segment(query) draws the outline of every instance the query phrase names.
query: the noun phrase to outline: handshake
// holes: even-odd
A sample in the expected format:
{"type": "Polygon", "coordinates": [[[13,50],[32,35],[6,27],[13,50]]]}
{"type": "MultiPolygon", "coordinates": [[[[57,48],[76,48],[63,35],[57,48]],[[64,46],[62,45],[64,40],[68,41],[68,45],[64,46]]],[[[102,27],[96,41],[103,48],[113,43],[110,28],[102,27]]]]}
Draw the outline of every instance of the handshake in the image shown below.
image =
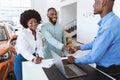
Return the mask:
{"type": "Polygon", "coordinates": [[[80,50],[80,46],[76,46],[68,45],[64,45],[63,48],[64,49],[69,53],[72,54],[79,50],[80,50]]]}
{"type": "MultiPolygon", "coordinates": [[[[79,50],[80,50],[80,46],[71,46],[73,45],[67,46],[69,45],[64,45],[63,48],[64,49],[70,54],[72,54],[79,50]]],[[[72,56],[68,56],[68,62],[70,63],[74,63],[75,59],[76,58],[72,56]]]]}

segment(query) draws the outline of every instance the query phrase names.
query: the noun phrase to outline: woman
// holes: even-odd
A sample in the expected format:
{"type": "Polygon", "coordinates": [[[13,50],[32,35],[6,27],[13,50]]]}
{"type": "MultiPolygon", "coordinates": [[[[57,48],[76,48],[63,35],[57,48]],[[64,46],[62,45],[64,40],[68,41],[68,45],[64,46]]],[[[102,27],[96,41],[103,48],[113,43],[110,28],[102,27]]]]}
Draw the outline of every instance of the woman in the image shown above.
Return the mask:
{"type": "Polygon", "coordinates": [[[39,64],[43,58],[42,45],[42,37],[40,33],[36,29],[38,25],[39,24],[40,24],[41,18],[40,14],[37,11],[33,10],[27,10],[23,12],[20,17],[20,21],[21,25],[25,28],[23,31],[22,30],[18,36],[16,44],[17,50],[17,54],[16,58],[14,62],[14,69],[17,80],[22,80],[22,62],[25,61],[31,61],[37,64],[39,64]]]}

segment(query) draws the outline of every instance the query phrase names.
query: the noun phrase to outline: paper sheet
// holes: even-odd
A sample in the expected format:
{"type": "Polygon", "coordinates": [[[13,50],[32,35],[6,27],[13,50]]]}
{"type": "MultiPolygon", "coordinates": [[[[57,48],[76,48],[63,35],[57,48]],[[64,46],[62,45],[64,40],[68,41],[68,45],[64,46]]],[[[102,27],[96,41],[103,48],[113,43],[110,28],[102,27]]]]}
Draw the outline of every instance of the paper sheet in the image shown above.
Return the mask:
{"type": "Polygon", "coordinates": [[[28,61],[22,62],[25,64],[30,66],[41,67],[45,68],[49,68],[54,64],[53,61],[54,60],[48,59],[44,59],[46,60],[41,60],[43,61],[39,64],[36,64],[30,61],[28,61]]]}
{"type": "Polygon", "coordinates": [[[42,60],[42,63],[41,61],[40,66],[45,68],[49,68],[54,64],[53,61],[54,60],[45,59],[47,60],[42,60]]]}

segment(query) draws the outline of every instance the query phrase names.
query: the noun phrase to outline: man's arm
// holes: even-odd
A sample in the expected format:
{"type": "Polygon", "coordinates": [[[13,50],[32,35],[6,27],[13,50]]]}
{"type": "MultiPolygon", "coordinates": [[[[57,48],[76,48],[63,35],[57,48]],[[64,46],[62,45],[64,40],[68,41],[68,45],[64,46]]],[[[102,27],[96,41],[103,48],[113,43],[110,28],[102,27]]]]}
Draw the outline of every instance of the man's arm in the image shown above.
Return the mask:
{"type": "Polygon", "coordinates": [[[86,55],[79,58],[77,58],[75,59],[75,63],[80,63],[85,64],[96,63],[100,61],[108,50],[111,44],[113,39],[114,39],[114,37],[112,33],[113,32],[111,32],[107,30],[105,31],[103,31],[101,36],[101,34],[96,38],[91,51],[87,54],[86,55]]]}
{"type": "Polygon", "coordinates": [[[43,36],[44,34],[44,38],[53,46],[61,50],[62,50],[64,44],[55,39],[50,33],[43,25],[42,27],[42,31],[41,29],[43,36]]]}

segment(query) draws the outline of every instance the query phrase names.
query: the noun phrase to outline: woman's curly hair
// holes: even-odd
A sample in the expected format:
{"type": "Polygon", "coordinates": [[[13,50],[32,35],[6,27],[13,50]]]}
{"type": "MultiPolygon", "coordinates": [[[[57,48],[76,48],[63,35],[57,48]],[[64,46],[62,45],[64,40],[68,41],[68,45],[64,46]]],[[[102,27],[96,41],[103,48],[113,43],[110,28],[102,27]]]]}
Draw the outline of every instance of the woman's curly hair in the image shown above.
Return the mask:
{"type": "Polygon", "coordinates": [[[27,22],[32,18],[35,18],[37,21],[39,25],[41,21],[41,16],[40,15],[37,11],[33,9],[28,9],[30,10],[25,10],[20,16],[20,23],[24,28],[28,28],[27,22]]]}

